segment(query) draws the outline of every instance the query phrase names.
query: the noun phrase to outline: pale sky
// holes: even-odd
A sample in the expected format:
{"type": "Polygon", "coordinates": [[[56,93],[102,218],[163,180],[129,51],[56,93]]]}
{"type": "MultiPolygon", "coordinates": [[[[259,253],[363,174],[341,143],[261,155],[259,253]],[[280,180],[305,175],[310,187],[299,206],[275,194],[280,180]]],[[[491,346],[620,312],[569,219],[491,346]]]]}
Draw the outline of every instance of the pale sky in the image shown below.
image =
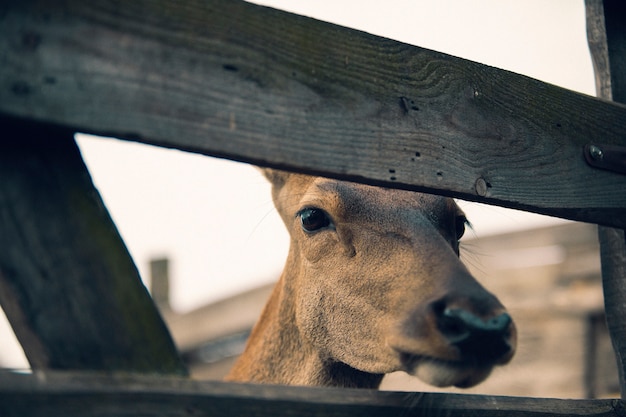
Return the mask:
{"type": "MultiPolygon", "coordinates": [[[[169,256],[172,262],[171,298],[174,309],[184,311],[276,279],[285,259],[288,241],[281,222],[273,210],[268,186],[254,168],[234,162],[115,140],[79,137],[79,144],[94,179],[144,279],[148,276],[147,264],[152,256],[169,256]]],[[[593,72],[586,42],[584,0],[388,0],[384,2],[368,0],[264,0],[255,3],[269,5],[501,68],[526,75],[590,95],[595,95],[593,72]]],[[[543,224],[554,219],[465,202],[460,202],[474,225],[476,236],[543,224]]]]}

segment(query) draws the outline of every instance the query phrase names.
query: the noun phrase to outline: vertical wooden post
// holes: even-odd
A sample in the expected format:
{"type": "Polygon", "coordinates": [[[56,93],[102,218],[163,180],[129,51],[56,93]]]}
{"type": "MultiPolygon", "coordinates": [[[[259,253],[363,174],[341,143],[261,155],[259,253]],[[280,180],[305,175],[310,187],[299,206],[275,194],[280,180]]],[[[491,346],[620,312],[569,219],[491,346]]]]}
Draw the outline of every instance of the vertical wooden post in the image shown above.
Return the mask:
{"type": "MultiPolygon", "coordinates": [[[[588,41],[595,72],[597,95],[602,98],[619,102],[626,103],[626,8],[621,0],[586,0],[587,26],[588,41]]],[[[606,317],[617,360],[622,400],[626,401],[626,245],[624,230],[599,227],[603,283],[606,317]]]]}
{"type": "Polygon", "coordinates": [[[625,369],[626,351],[626,249],[624,231],[605,227],[599,227],[599,234],[601,253],[603,284],[607,324],[609,329],[615,352],[617,361],[622,399],[626,401],[625,369]]]}
{"type": "Polygon", "coordinates": [[[158,259],[152,259],[150,262],[151,286],[150,284],[152,298],[161,311],[170,311],[169,292],[169,258],[160,258],[158,259]]]}

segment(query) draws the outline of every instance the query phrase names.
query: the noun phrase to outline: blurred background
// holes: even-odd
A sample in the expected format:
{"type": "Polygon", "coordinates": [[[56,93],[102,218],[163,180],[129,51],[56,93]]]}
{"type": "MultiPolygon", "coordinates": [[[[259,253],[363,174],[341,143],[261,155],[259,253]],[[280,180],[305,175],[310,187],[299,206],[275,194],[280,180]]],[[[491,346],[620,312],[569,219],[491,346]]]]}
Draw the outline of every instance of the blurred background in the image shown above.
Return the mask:
{"type": "MultiPolygon", "coordinates": [[[[77,141],[96,184],[135,261],[145,284],[150,288],[193,375],[199,378],[221,378],[243,347],[246,338],[280,272],[285,258],[289,239],[272,205],[268,184],[253,166],[129,142],[78,134],[77,141]]],[[[595,226],[461,201],[460,203],[475,228],[464,236],[461,256],[475,275],[509,307],[520,329],[520,350],[512,364],[472,391],[495,394],[574,398],[612,396],[618,392],[616,367],[604,321],[598,249],[595,226]]],[[[595,95],[594,76],[586,41],[584,0],[474,0],[389,0],[385,2],[356,0],[265,0],[256,2],[516,72],[589,95],[595,95]]],[[[28,364],[5,319],[0,321],[0,367],[28,369],[28,364]]],[[[418,381],[401,373],[387,377],[382,388],[398,390],[432,390],[418,381]]]]}

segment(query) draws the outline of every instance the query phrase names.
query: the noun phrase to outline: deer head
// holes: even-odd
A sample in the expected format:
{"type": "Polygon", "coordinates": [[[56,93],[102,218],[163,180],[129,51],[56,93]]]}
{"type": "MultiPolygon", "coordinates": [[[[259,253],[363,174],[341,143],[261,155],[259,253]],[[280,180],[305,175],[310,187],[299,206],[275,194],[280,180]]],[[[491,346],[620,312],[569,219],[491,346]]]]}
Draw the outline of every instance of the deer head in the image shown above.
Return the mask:
{"type": "Polygon", "coordinates": [[[285,384],[378,387],[384,373],[402,370],[434,385],[468,387],[483,381],[495,366],[507,363],[514,354],[516,339],[515,326],[501,303],[474,279],[459,259],[459,240],[465,230],[466,217],[452,199],[433,195],[364,185],[273,170],[263,170],[272,185],[274,203],[290,234],[290,247],[285,269],[259,321],[253,330],[246,349],[227,379],[285,384]]]}

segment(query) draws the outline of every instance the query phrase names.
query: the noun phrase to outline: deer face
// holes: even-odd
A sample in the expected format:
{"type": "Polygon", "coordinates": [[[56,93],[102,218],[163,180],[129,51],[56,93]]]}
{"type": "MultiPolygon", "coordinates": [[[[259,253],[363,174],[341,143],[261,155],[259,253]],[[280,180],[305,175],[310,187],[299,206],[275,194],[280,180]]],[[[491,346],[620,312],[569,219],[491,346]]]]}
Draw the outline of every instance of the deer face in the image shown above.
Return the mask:
{"type": "Polygon", "coordinates": [[[459,240],[463,233],[466,219],[452,199],[419,193],[381,188],[309,176],[266,171],[266,176],[272,181],[275,204],[290,233],[291,245],[284,277],[294,299],[296,323],[301,338],[318,353],[322,361],[345,363],[351,367],[368,373],[386,373],[402,370],[434,385],[468,387],[483,381],[495,366],[508,362],[514,353],[516,337],[515,327],[500,302],[473,278],[458,258],[459,240]]]}

